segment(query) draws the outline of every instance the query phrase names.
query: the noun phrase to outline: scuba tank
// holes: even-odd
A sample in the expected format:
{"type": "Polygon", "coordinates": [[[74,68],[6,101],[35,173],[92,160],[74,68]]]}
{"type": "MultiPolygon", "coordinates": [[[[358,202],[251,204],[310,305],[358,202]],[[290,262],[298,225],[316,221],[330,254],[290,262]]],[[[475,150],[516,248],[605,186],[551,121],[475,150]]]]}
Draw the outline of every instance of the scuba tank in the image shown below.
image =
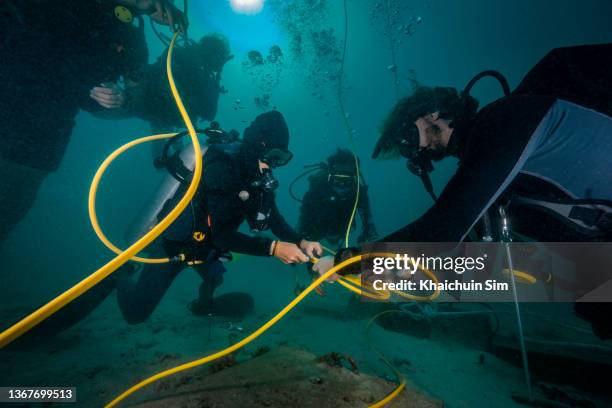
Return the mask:
{"type": "MultiPolygon", "coordinates": [[[[159,221],[160,216],[166,206],[177,194],[185,179],[180,179],[182,171],[180,173],[176,170],[170,170],[155,190],[129,227],[125,237],[128,242],[134,242],[150,231],[159,221]]],[[[177,166],[179,169],[179,163],[186,171],[193,172],[195,161],[194,151],[192,146],[187,146],[182,149],[173,155],[171,161],[174,164],[168,166],[177,166]]],[[[174,226],[184,225],[184,216],[187,211],[191,212],[192,206],[191,204],[169,229],[168,234],[173,235],[174,226]]],[[[202,155],[206,154],[208,147],[202,148],[202,155]]],[[[160,161],[156,160],[155,166],[159,167],[160,161]]],[[[165,232],[163,236],[168,236],[165,232]]]]}
{"type": "MultiPolygon", "coordinates": [[[[190,181],[195,165],[195,158],[193,148],[191,144],[179,149],[174,147],[181,138],[186,135],[188,131],[184,131],[177,134],[166,143],[160,157],[156,158],[153,163],[156,168],[165,168],[168,173],[160,183],[128,228],[125,238],[128,242],[134,242],[150,231],[167,212],[167,208],[174,200],[180,196],[181,187],[186,188],[190,181]]],[[[222,130],[217,121],[212,121],[210,127],[203,130],[196,129],[196,133],[207,135],[206,145],[202,150],[203,157],[212,145],[231,145],[239,142],[238,133],[234,131],[226,132],[222,130]]],[[[185,232],[192,232],[195,222],[195,209],[193,202],[167,230],[162,236],[169,239],[178,241],[185,239],[185,232]]]]}

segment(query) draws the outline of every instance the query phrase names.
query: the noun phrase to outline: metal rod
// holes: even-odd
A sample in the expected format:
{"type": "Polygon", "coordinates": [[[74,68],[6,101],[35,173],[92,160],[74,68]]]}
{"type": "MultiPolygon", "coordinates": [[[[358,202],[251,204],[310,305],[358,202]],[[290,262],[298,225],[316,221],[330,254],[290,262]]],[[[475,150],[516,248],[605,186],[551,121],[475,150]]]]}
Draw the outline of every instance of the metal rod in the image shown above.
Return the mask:
{"type": "Polygon", "coordinates": [[[525,379],[529,401],[533,401],[533,397],[530,374],[526,347],[519,304],[514,271],[513,261],[511,253],[510,244],[512,241],[509,222],[507,215],[503,206],[499,206],[499,211],[502,221],[502,241],[504,245],[507,259],[508,267],[510,273],[513,298],[517,320],[518,334],[520,345],[525,379]]]}

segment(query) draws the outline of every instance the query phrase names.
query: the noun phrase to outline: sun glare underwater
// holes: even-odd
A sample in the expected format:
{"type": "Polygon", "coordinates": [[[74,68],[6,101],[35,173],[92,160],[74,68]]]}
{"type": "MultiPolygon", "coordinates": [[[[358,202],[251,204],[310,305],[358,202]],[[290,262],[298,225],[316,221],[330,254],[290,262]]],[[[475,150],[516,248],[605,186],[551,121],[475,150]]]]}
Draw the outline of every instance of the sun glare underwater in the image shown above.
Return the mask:
{"type": "Polygon", "coordinates": [[[264,6],[264,0],[229,0],[234,11],[239,13],[250,14],[255,14],[260,12],[264,6]]]}

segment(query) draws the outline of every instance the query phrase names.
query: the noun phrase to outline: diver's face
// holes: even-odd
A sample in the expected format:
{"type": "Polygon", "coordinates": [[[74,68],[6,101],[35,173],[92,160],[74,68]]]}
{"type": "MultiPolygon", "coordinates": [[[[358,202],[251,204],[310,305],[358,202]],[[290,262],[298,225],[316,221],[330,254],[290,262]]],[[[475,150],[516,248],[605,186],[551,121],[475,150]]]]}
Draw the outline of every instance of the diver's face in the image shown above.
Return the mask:
{"type": "Polygon", "coordinates": [[[270,166],[266,163],[259,160],[259,169],[262,174],[265,169],[270,169],[270,166]]]}
{"type": "Polygon", "coordinates": [[[445,156],[444,153],[445,149],[448,145],[449,140],[453,130],[449,125],[448,121],[439,117],[439,112],[435,112],[419,118],[414,122],[419,132],[419,145],[421,149],[430,151],[431,155],[430,155],[433,160],[440,160],[445,156]]]}

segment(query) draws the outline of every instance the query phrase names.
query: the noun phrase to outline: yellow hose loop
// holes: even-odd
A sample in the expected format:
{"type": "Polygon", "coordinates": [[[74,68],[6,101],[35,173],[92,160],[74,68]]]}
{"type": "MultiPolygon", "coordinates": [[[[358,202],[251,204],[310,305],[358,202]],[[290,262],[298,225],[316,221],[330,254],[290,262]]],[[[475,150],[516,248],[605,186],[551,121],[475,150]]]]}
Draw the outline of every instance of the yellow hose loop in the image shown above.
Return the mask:
{"type": "Polygon", "coordinates": [[[361,261],[362,256],[356,256],[345,261],[334,267],[314,281],[303,291],[276,315],[263,325],[251,334],[239,342],[225,349],[205,357],[178,366],[161,372],[140,382],[133,386],[106,405],[105,408],[111,408],[116,406],[122,401],[137,391],[150,384],[164,378],[195,367],[199,366],[226,356],[238,350],[254,340],[264,333],[281,319],[299,303],[311,292],[332,275],[338,271],[354,263],[361,261]]]}
{"type": "MultiPolygon", "coordinates": [[[[527,272],[522,271],[514,269],[513,273],[518,282],[531,285],[535,284],[537,282],[537,278],[527,272]]],[[[510,270],[507,268],[503,268],[502,272],[504,276],[509,278],[510,276],[510,270]]]]}
{"type": "MultiPolygon", "coordinates": [[[[104,407],[111,408],[116,406],[122,401],[139,390],[152,383],[164,378],[178,373],[213,361],[228,355],[252,342],[274,325],[306,297],[310,293],[335,273],[353,264],[361,261],[364,255],[359,255],[348,259],[335,266],[315,280],[303,291],[277,314],[267,322],[241,341],[225,349],[197,360],[192,361],[161,372],[144,380],[125,391],[104,407]]],[[[405,383],[402,382],[395,391],[388,395],[385,399],[371,406],[373,407],[381,407],[397,396],[405,388],[405,383]]],[[[391,253],[371,253],[366,256],[395,256],[391,253]]],[[[432,271],[425,270],[427,275],[438,281],[432,271]]],[[[353,277],[356,285],[362,285],[357,277],[353,277]]],[[[317,262],[317,258],[312,261],[317,262]]],[[[439,290],[435,292],[439,295],[439,290]]]]}
{"type": "MultiPolygon", "coordinates": [[[[352,147],[351,147],[354,158],[356,173],[356,193],[354,202],[353,206],[347,227],[345,238],[345,247],[347,248],[349,247],[350,233],[353,222],[355,218],[358,206],[360,195],[360,172],[359,161],[357,156],[355,150],[354,142],[352,138],[352,130],[349,129],[349,137],[351,138],[352,144],[351,142],[352,147]]],[[[346,114],[343,112],[344,116],[346,114]]]]}
{"type": "Polygon", "coordinates": [[[388,300],[391,296],[389,291],[379,291],[375,290],[370,287],[366,287],[358,276],[352,275],[348,275],[340,278],[336,281],[350,291],[354,292],[358,295],[375,300],[388,300]]]}
{"type": "Polygon", "coordinates": [[[22,335],[103,280],[141,251],[167,229],[190,203],[197,190],[202,172],[202,155],[197,135],[178,93],[172,75],[171,66],[172,52],[177,36],[176,32],[169,47],[167,59],[168,79],[178,108],[188,129],[195,153],[195,164],[194,175],[187,191],[176,207],[171,210],[155,227],[123,252],[83,280],[12,326],[0,333],[0,348],[4,347],[22,335]]]}
{"type": "Polygon", "coordinates": [[[414,301],[430,301],[434,300],[439,297],[441,292],[439,288],[437,288],[437,284],[439,282],[434,272],[428,269],[423,268],[419,268],[430,280],[436,284],[436,289],[435,289],[433,293],[429,295],[413,295],[409,293],[406,293],[402,291],[393,290],[392,293],[403,298],[407,300],[414,301]]]}
{"type": "MultiPolygon", "coordinates": [[[[399,384],[393,392],[392,392],[383,399],[372,405],[368,408],[378,408],[382,407],[391,401],[398,396],[401,391],[405,389],[406,385],[406,381],[403,376],[395,366],[387,359],[383,353],[374,346],[370,345],[373,349],[378,355],[381,360],[393,371],[398,379],[399,384]]],[[[396,310],[392,310],[388,311],[384,311],[376,315],[370,319],[366,325],[365,331],[366,333],[366,338],[368,338],[368,333],[371,326],[378,318],[382,316],[387,314],[396,313],[396,310]]]]}
{"type": "MultiPolygon", "coordinates": [[[[366,288],[364,287],[360,278],[355,275],[342,276],[337,282],[349,290],[361,296],[376,300],[388,300],[391,293],[410,301],[432,301],[439,297],[441,292],[437,287],[431,295],[415,295],[396,290],[388,291],[377,290],[370,287],[366,288]]],[[[437,284],[439,282],[434,272],[425,268],[419,268],[431,281],[437,284]]],[[[396,256],[392,253],[368,253],[363,255],[368,257],[377,256],[396,256]]],[[[334,253],[333,251],[327,248],[324,248],[327,252],[334,253]]]]}
{"type": "MultiPolygon", "coordinates": [[[[97,171],[94,177],[89,191],[88,204],[89,217],[93,229],[100,241],[108,248],[116,254],[122,253],[123,251],[110,242],[100,227],[96,211],[96,203],[97,191],[102,178],[107,169],[114,160],[126,151],[138,145],[149,142],[159,140],[172,138],[177,133],[168,133],[140,138],[130,142],[120,147],[107,157],[97,171]]],[[[135,256],[129,259],[132,261],[151,264],[158,264],[171,262],[170,258],[156,258],[152,259],[135,256]]]]}

